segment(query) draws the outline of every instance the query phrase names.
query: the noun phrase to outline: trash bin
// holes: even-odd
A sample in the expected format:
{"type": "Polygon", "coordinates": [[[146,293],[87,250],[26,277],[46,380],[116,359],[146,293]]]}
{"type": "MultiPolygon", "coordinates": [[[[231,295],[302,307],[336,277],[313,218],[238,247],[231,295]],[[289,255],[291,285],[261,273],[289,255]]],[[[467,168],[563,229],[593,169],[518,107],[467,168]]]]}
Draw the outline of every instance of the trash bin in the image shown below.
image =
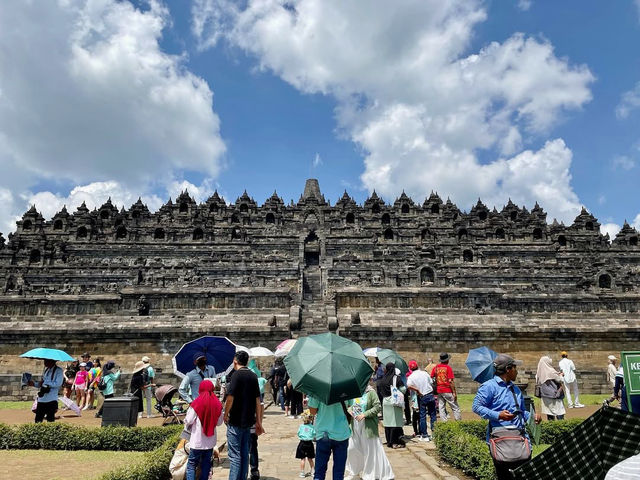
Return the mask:
{"type": "Polygon", "coordinates": [[[130,397],[116,397],[105,399],[103,407],[102,421],[101,425],[106,426],[113,425],[133,427],[137,425],[138,411],[138,398],[134,396],[130,397]]]}

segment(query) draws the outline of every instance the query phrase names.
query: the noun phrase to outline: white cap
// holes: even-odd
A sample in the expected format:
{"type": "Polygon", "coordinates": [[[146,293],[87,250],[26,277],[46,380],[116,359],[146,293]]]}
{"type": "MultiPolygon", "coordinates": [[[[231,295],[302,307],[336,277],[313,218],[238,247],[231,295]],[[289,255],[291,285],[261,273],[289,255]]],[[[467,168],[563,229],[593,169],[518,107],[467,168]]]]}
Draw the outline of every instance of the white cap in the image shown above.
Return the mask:
{"type": "Polygon", "coordinates": [[[609,355],[608,358],[610,360],[617,360],[617,358],[613,355],[609,355]]]}
{"type": "Polygon", "coordinates": [[[85,367],[88,365],[84,362],[83,362],[78,365],[84,367],[85,367]]]}

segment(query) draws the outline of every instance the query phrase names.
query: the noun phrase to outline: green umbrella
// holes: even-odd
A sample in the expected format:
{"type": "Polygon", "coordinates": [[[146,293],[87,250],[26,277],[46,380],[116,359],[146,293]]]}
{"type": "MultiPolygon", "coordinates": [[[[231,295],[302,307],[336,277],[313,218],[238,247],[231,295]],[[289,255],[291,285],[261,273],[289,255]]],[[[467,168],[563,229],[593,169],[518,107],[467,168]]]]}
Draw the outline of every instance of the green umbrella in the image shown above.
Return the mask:
{"type": "Polygon", "coordinates": [[[406,374],[408,371],[408,366],[404,359],[396,352],[390,349],[380,349],[377,353],[378,358],[385,367],[388,362],[394,363],[396,367],[400,370],[402,375],[406,374]]]}
{"type": "Polygon", "coordinates": [[[357,343],[331,333],[326,333],[300,338],[289,354],[283,359],[291,380],[293,388],[314,397],[325,404],[331,404],[361,396],[365,390],[373,372],[372,367],[357,343]]]}

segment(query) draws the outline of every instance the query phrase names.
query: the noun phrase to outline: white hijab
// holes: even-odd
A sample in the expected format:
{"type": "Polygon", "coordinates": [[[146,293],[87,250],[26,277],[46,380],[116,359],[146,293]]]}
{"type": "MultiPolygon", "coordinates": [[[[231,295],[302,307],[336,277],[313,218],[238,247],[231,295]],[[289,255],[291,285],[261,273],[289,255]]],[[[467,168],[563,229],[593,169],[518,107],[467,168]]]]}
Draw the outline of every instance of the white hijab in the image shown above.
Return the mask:
{"type": "Polygon", "coordinates": [[[536,383],[540,385],[544,384],[546,381],[550,380],[561,381],[562,377],[558,373],[552,366],[552,359],[548,356],[542,356],[538,364],[536,376],[536,383]]]}

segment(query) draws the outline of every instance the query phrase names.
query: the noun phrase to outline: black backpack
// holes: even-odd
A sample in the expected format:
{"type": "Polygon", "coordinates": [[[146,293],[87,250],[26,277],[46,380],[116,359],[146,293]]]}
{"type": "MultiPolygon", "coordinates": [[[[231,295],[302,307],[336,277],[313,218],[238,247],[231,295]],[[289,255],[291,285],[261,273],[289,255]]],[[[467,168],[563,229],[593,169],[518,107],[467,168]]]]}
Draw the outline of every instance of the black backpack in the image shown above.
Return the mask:
{"type": "Polygon", "coordinates": [[[97,388],[101,391],[105,390],[107,386],[104,376],[101,376],[97,384],[97,388]]]}

